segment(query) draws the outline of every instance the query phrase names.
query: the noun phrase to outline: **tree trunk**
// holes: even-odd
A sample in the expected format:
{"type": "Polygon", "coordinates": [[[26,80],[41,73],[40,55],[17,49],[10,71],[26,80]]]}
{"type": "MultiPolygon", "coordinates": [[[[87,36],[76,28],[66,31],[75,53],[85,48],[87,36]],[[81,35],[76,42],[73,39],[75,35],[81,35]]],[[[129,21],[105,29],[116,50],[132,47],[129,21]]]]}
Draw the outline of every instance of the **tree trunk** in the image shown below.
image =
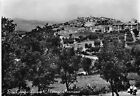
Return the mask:
{"type": "Polygon", "coordinates": [[[65,80],[67,91],[69,91],[69,84],[67,78],[67,72],[65,72],[65,76],[66,80],[65,80]]]}
{"type": "Polygon", "coordinates": [[[111,86],[112,96],[114,96],[114,91],[113,82],[112,81],[110,82],[111,86]]]}
{"type": "Polygon", "coordinates": [[[119,96],[117,89],[116,92],[115,90],[116,96],[119,96]]]}
{"type": "Polygon", "coordinates": [[[112,96],[114,96],[114,92],[112,90],[112,96]]]}
{"type": "Polygon", "coordinates": [[[66,80],[66,86],[68,92],[69,90],[69,85],[67,81],[66,80]]]}

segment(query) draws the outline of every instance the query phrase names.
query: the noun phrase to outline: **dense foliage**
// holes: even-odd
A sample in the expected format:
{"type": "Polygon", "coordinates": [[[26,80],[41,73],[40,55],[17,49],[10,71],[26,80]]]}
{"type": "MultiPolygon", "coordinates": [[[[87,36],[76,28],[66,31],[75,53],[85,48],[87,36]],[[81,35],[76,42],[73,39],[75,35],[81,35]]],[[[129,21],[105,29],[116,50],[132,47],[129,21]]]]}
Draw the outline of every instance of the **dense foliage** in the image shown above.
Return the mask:
{"type": "Polygon", "coordinates": [[[91,70],[90,66],[92,65],[92,60],[88,58],[83,58],[82,61],[82,67],[84,70],[85,71],[89,74],[91,70]]]}
{"type": "Polygon", "coordinates": [[[131,51],[133,56],[134,56],[134,60],[133,65],[134,65],[133,70],[139,74],[140,74],[140,44],[138,44],[134,46],[131,51]]]}
{"type": "Polygon", "coordinates": [[[27,88],[26,80],[33,81],[33,87],[34,85],[39,87],[39,90],[44,90],[49,84],[54,82],[55,69],[58,67],[56,65],[58,61],[58,55],[60,52],[60,41],[58,36],[54,36],[54,31],[53,33],[52,27],[47,24],[42,28],[38,26],[30,32],[22,34],[18,33],[19,32],[14,31],[16,24],[14,24],[13,20],[10,20],[7,18],[2,17],[2,84],[3,92],[5,92],[6,93],[8,89],[18,87],[20,92],[21,89],[28,89],[30,88],[27,88]]]}
{"type": "Polygon", "coordinates": [[[118,91],[122,89],[124,85],[123,86],[124,82],[127,82],[126,75],[127,77],[127,62],[131,60],[131,57],[129,53],[125,51],[125,49],[123,47],[123,43],[121,41],[112,39],[111,37],[109,38],[109,37],[105,39],[107,40],[104,40],[104,47],[103,47],[99,56],[99,63],[96,65],[97,67],[100,71],[101,76],[107,81],[110,83],[112,91],[112,95],[115,92],[117,96],[119,96],[118,91]]]}
{"type": "MultiPolygon", "coordinates": [[[[15,25],[13,21],[8,19],[9,18],[2,18],[2,77],[3,92],[7,93],[8,89],[10,89],[18,87],[20,93],[20,90],[25,89],[30,92],[30,87],[35,86],[39,87],[39,91],[47,91],[49,84],[50,84],[54,83],[55,75],[58,74],[60,75],[62,79],[62,83],[66,83],[66,86],[69,91],[69,88],[71,84],[76,81],[76,71],[78,71],[80,64],[81,56],[76,55],[76,54],[73,48],[62,48],[60,41],[60,39],[58,35],[54,35],[54,32],[52,26],[47,24],[43,27],[42,28],[38,26],[30,32],[26,32],[22,34],[19,33],[14,30],[16,25],[15,25]],[[31,86],[27,86],[27,81],[32,81],[32,85],[31,86]]],[[[70,39],[72,38],[70,35],[70,39]]]]}
{"type": "Polygon", "coordinates": [[[76,55],[76,54],[73,48],[66,48],[68,49],[63,49],[61,53],[59,58],[60,58],[59,68],[61,71],[60,70],[61,74],[62,83],[65,83],[66,85],[67,90],[68,90],[72,89],[70,88],[71,84],[77,81],[77,72],[80,66],[80,64],[81,56],[76,55]]]}
{"type": "Polygon", "coordinates": [[[13,75],[11,74],[13,74],[15,70],[12,69],[16,66],[14,60],[16,58],[14,53],[15,47],[14,45],[13,47],[14,42],[14,38],[17,39],[18,39],[15,32],[14,32],[16,24],[13,23],[13,20],[9,20],[6,18],[2,17],[2,82],[3,80],[2,85],[3,89],[4,87],[3,91],[7,90],[7,89],[12,87],[10,86],[14,86],[14,83],[13,84],[14,79],[13,75]],[[12,83],[13,85],[11,85],[12,83]]]}

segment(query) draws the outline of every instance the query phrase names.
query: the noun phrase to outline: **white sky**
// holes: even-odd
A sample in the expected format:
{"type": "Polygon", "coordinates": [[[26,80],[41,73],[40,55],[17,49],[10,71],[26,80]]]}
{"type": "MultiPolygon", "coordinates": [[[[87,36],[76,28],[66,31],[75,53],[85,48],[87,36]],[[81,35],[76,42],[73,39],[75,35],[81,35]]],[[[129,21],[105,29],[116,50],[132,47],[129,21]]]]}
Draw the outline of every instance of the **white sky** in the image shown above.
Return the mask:
{"type": "Polygon", "coordinates": [[[67,20],[75,18],[79,16],[99,16],[110,17],[123,20],[129,20],[133,18],[140,19],[139,16],[138,11],[140,11],[138,7],[139,4],[138,4],[140,0],[2,0],[2,12],[3,16],[15,18],[33,19],[38,20],[60,21],[67,20]]]}

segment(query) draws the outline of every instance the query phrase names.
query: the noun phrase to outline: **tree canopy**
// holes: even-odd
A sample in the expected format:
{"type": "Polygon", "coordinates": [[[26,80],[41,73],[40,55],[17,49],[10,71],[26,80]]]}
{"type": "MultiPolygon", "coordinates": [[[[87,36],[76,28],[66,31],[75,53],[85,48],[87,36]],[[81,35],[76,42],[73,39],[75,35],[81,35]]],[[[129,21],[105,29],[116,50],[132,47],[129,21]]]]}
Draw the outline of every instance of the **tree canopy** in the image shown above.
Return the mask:
{"type": "Polygon", "coordinates": [[[59,61],[60,59],[59,64],[60,71],[61,73],[62,83],[65,83],[66,85],[67,90],[70,90],[70,87],[72,83],[76,82],[77,78],[76,79],[77,75],[76,77],[77,74],[76,73],[78,70],[80,66],[80,64],[81,56],[76,55],[75,50],[74,52],[74,48],[65,48],[67,49],[63,49],[61,53],[59,59],[60,57],[59,61]]]}
{"type": "Polygon", "coordinates": [[[104,46],[101,51],[99,55],[99,63],[96,65],[97,67],[100,71],[101,76],[107,81],[110,83],[112,91],[112,96],[114,92],[115,92],[117,96],[119,96],[118,91],[122,88],[123,88],[122,86],[124,81],[127,81],[126,77],[127,73],[127,65],[126,67],[127,62],[131,60],[131,57],[129,53],[127,52],[126,51],[123,47],[123,46],[122,42],[114,40],[111,38],[105,38],[108,40],[104,40],[104,46]]]}
{"type": "Polygon", "coordinates": [[[40,90],[44,90],[50,84],[54,82],[54,79],[56,64],[58,61],[58,55],[60,52],[60,40],[58,36],[54,36],[54,31],[53,31],[51,26],[47,24],[43,27],[42,28],[38,26],[30,32],[26,32],[23,34],[22,35],[14,30],[16,25],[17,24],[14,24],[13,20],[7,19],[9,18],[2,17],[2,82],[3,92],[5,89],[5,93],[9,88],[13,88],[18,87],[20,91],[23,87],[24,90],[26,87],[26,80],[33,81],[33,85],[38,86],[40,90]]]}

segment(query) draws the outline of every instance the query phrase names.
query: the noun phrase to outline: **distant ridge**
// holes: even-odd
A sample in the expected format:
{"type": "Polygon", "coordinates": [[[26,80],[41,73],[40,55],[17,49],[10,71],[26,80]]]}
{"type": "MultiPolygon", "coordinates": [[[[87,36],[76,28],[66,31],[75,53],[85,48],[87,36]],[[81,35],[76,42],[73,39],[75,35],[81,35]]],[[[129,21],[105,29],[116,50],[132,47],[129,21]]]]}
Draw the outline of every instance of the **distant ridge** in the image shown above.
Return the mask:
{"type": "Polygon", "coordinates": [[[42,27],[43,26],[47,23],[50,24],[54,24],[59,22],[48,21],[44,21],[34,20],[28,20],[20,18],[13,18],[14,22],[17,24],[16,29],[16,31],[25,31],[29,32],[30,31],[37,26],[38,26],[42,27]]]}
{"type": "Polygon", "coordinates": [[[107,20],[107,22],[111,24],[118,23],[118,22],[122,23],[122,21],[115,19],[104,17],[95,17],[89,16],[91,17],[78,17],[74,19],[67,21],[61,21],[63,22],[59,21],[47,21],[33,20],[28,20],[21,18],[13,18],[14,22],[17,24],[16,31],[24,31],[28,32],[35,28],[37,27],[35,26],[40,26],[41,27],[45,25],[46,23],[51,24],[66,23],[72,24],[72,23],[77,25],[77,23],[84,23],[88,21],[89,20],[93,20],[93,22],[105,20],[107,20]]]}

